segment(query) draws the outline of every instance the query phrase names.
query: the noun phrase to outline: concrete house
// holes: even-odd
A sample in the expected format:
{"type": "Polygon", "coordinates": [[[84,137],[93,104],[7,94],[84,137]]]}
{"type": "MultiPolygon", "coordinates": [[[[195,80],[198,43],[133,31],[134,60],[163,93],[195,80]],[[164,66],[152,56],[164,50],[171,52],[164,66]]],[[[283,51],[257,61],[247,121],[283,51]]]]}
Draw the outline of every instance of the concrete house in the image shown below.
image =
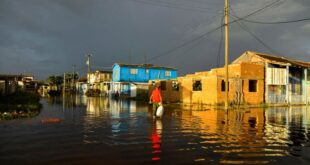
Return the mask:
{"type": "MultiPolygon", "coordinates": [[[[180,92],[180,101],[186,104],[200,104],[219,105],[224,104],[225,100],[225,68],[217,68],[209,71],[203,72],[198,72],[181,77],[177,79],[179,84],[180,92]]],[[[263,103],[264,85],[264,70],[263,66],[257,64],[245,63],[238,64],[233,64],[229,65],[229,89],[228,87],[229,95],[229,102],[235,104],[242,104],[246,103],[253,104],[258,104],[263,103]]]]}
{"type": "Polygon", "coordinates": [[[37,81],[34,81],[34,80],[33,76],[29,75],[24,75],[20,74],[22,75],[0,75],[0,94],[9,94],[14,93],[18,91],[27,91],[25,90],[35,91],[37,87],[37,81]]]}
{"type": "Polygon", "coordinates": [[[112,80],[112,71],[107,71],[97,70],[97,71],[89,73],[87,76],[87,82],[89,86],[89,89],[93,90],[97,90],[99,92],[104,95],[107,93],[110,88],[110,83],[112,80]]]}
{"type": "Polygon", "coordinates": [[[88,89],[87,77],[81,77],[83,78],[79,78],[76,82],[75,87],[76,88],[78,93],[82,94],[86,94],[86,93],[88,89]]]}
{"type": "Polygon", "coordinates": [[[117,93],[124,96],[131,97],[148,97],[148,82],[151,80],[164,80],[175,79],[177,76],[177,69],[174,68],[158,66],[150,64],[124,64],[116,63],[115,65],[114,63],[112,70],[113,70],[112,79],[113,83],[112,84],[111,92],[113,93],[117,93]]]}
{"type": "MultiPolygon", "coordinates": [[[[260,104],[264,103],[271,104],[310,104],[310,63],[266,54],[249,51],[247,51],[229,65],[229,89],[228,87],[230,104],[260,104]]],[[[186,104],[199,104],[220,105],[224,104],[225,98],[225,68],[216,68],[209,71],[198,72],[180,77],[177,78],[175,84],[178,84],[178,91],[173,90],[170,88],[166,91],[161,91],[165,101],[172,102],[180,101],[186,104]]],[[[171,84],[171,82],[165,80],[166,84],[171,84]]]]}
{"type": "Polygon", "coordinates": [[[265,91],[264,96],[264,102],[271,104],[284,104],[282,103],[291,104],[310,104],[310,63],[282,57],[275,56],[256,52],[247,51],[238,58],[231,63],[235,64],[239,64],[245,62],[262,65],[264,68],[265,81],[264,84],[265,91]]]}

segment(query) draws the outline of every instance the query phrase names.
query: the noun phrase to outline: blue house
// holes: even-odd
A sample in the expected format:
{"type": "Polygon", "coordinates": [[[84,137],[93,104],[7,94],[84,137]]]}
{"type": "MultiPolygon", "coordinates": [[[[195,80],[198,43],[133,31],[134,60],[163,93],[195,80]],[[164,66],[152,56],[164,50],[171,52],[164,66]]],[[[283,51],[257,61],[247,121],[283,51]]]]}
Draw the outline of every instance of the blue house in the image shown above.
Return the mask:
{"type": "Polygon", "coordinates": [[[112,69],[113,73],[112,78],[113,82],[137,82],[146,83],[150,80],[162,80],[173,79],[177,78],[177,70],[174,68],[157,66],[150,64],[139,64],[141,65],[135,64],[121,64],[117,63],[113,65],[112,69]]]}
{"type": "Polygon", "coordinates": [[[146,95],[147,98],[148,87],[148,84],[149,80],[161,80],[176,79],[177,77],[177,69],[168,67],[157,66],[150,64],[125,64],[115,63],[112,68],[112,78],[111,93],[113,94],[117,93],[123,96],[135,97],[137,96],[146,95]]]}

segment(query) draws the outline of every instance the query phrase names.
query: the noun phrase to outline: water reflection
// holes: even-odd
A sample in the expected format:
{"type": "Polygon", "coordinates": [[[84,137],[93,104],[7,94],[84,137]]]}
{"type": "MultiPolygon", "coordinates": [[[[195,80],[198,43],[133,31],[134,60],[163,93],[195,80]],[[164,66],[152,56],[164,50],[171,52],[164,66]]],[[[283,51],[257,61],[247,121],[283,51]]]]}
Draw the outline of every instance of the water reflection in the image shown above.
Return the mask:
{"type": "Polygon", "coordinates": [[[152,141],[152,161],[156,161],[160,160],[161,146],[162,127],[162,121],[159,119],[154,119],[152,129],[151,139],[152,141]]]}
{"type": "Polygon", "coordinates": [[[158,163],[167,164],[191,164],[195,163],[216,164],[224,163],[231,164],[264,164],[268,163],[283,164],[299,163],[304,164],[309,164],[309,134],[310,118],[309,107],[276,107],[264,109],[258,108],[229,110],[225,118],[226,111],[213,109],[207,110],[186,110],[179,107],[165,107],[165,113],[163,119],[153,119],[151,108],[147,103],[130,100],[112,100],[107,98],[93,97],[85,97],[77,95],[66,95],[59,97],[48,97],[42,100],[44,107],[41,114],[34,119],[9,122],[5,121],[0,121],[0,143],[1,147],[0,154],[0,162],[16,163],[28,158],[30,153],[40,153],[42,156],[30,156],[31,160],[38,164],[45,164],[54,160],[80,163],[81,159],[87,162],[91,160],[95,163],[138,164],[158,163]],[[62,123],[44,126],[39,122],[42,117],[61,117],[62,123]],[[39,152],[46,149],[50,152],[39,152]],[[13,153],[20,153],[16,157],[13,153]],[[95,146],[97,150],[91,149],[95,146]],[[22,149],[19,144],[23,145],[22,149]]]}

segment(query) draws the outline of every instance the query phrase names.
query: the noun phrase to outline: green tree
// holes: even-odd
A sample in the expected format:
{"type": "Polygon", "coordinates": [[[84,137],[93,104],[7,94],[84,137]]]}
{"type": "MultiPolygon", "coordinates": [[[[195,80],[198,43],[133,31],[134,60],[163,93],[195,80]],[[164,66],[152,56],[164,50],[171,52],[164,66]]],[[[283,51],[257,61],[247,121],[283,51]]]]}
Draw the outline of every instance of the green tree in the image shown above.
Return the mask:
{"type": "Polygon", "coordinates": [[[48,80],[48,83],[56,85],[61,85],[63,82],[63,78],[64,77],[60,76],[51,75],[50,77],[49,75],[47,82],[48,80]]]}

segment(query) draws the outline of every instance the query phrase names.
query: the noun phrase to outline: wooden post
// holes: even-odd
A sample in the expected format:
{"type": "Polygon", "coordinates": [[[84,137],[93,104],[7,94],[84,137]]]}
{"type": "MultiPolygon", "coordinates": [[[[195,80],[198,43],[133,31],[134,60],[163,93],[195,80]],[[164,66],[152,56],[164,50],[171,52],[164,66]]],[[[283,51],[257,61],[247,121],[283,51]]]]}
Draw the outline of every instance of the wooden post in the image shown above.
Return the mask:
{"type": "Polygon", "coordinates": [[[286,96],[287,104],[291,103],[290,102],[289,98],[290,100],[289,93],[289,67],[287,64],[286,69],[286,74],[287,72],[286,77],[286,81],[287,79],[286,86],[286,96]]]}
{"type": "Polygon", "coordinates": [[[305,102],[306,106],[308,103],[308,92],[307,94],[308,86],[308,79],[307,81],[308,76],[307,78],[308,73],[308,69],[306,68],[305,67],[304,72],[305,77],[304,80],[305,81],[304,84],[303,89],[304,93],[302,93],[306,96],[304,96],[305,100],[304,98],[305,102]]]}
{"type": "Polygon", "coordinates": [[[64,73],[63,82],[63,96],[65,94],[66,82],[66,73],[64,73]]]}
{"type": "Polygon", "coordinates": [[[269,103],[269,98],[268,100],[269,95],[268,80],[267,81],[268,75],[268,70],[267,72],[268,68],[268,64],[269,63],[265,62],[265,103],[269,103]]]}
{"type": "Polygon", "coordinates": [[[229,51],[228,42],[228,0],[225,0],[225,9],[224,7],[225,13],[225,97],[226,95],[225,100],[225,109],[228,109],[229,99],[229,94],[228,89],[229,84],[228,80],[229,82],[228,63],[228,59],[229,61],[228,55],[229,51]]]}

